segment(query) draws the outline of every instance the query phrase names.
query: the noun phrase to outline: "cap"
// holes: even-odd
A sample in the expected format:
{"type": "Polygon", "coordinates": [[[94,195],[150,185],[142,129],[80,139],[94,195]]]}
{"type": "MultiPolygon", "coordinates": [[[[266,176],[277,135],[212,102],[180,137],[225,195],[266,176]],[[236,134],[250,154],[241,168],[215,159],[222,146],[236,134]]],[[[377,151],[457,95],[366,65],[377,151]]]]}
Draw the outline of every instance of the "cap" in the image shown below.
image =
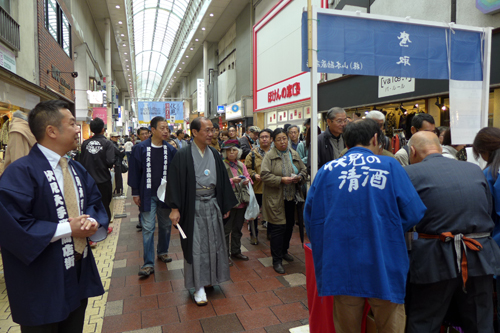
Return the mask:
{"type": "Polygon", "coordinates": [[[118,133],[114,132],[113,131],[110,135],[110,137],[116,137],[120,136],[118,133]]]}
{"type": "Polygon", "coordinates": [[[236,148],[240,148],[239,141],[235,139],[229,139],[222,143],[221,149],[229,149],[234,147],[236,148]]]}
{"type": "Polygon", "coordinates": [[[255,126],[251,126],[250,128],[249,126],[249,131],[256,133],[260,133],[261,131],[261,129],[259,127],[255,126]]]}

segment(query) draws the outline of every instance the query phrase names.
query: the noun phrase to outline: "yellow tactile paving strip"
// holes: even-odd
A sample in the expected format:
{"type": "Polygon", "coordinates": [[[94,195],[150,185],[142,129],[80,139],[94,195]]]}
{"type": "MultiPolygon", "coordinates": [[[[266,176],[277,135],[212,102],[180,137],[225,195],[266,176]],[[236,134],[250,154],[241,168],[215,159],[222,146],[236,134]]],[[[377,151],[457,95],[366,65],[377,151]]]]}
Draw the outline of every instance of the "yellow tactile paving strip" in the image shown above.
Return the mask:
{"type": "MultiPolygon", "coordinates": [[[[105,241],[98,243],[97,247],[91,251],[93,252],[105,291],[105,294],[99,297],[90,298],[87,308],[83,332],[88,333],[100,333],[102,330],[103,320],[113,266],[120,228],[121,219],[114,219],[114,222],[110,224],[114,230],[110,233],[105,241]]],[[[3,263],[0,256],[0,333],[9,332],[21,332],[19,325],[12,321],[3,272],[3,263]]],[[[125,199],[114,199],[114,213],[119,214],[123,212],[124,208],[125,199]]],[[[126,195],[127,188],[125,185],[124,194],[126,195]]]]}

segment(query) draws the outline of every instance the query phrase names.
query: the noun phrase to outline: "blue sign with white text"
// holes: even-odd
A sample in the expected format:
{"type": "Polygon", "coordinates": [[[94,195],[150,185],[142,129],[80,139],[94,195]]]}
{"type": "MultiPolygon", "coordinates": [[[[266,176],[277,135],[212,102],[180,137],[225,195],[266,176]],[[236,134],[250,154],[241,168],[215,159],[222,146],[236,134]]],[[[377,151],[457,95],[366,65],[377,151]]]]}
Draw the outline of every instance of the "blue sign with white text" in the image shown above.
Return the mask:
{"type": "MultiPolygon", "coordinates": [[[[413,24],[384,21],[371,19],[325,14],[318,14],[318,35],[317,68],[319,73],[328,73],[382,76],[405,77],[428,79],[450,79],[449,72],[447,45],[451,40],[450,55],[451,79],[457,80],[482,81],[482,33],[461,30],[413,24]]],[[[302,21],[302,71],[309,71],[307,64],[307,12],[303,12],[302,21]]]]}
{"type": "Polygon", "coordinates": [[[183,109],[183,102],[138,102],[138,116],[140,124],[148,124],[154,117],[159,116],[167,118],[167,122],[171,120],[173,115],[175,118],[175,123],[182,123],[184,118],[183,109]]]}

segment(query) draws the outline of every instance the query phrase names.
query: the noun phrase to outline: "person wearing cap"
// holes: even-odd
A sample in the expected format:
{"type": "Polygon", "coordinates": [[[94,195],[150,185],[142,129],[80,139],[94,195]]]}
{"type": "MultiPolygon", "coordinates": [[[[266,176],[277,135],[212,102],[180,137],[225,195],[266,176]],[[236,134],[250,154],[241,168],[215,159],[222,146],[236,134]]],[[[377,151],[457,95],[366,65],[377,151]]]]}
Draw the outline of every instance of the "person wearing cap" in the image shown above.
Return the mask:
{"type": "Polygon", "coordinates": [[[255,126],[252,126],[248,128],[248,129],[242,136],[239,140],[239,143],[242,150],[242,154],[240,158],[245,159],[255,144],[255,140],[257,139],[257,135],[258,131],[254,128],[254,131],[250,130],[255,126]]]}
{"type": "MultiPolygon", "coordinates": [[[[249,258],[241,253],[241,247],[242,227],[245,219],[244,214],[249,201],[249,195],[248,188],[251,178],[245,165],[238,160],[241,158],[242,151],[239,146],[238,140],[231,139],[224,142],[222,146],[222,155],[227,172],[235,195],[238,200],[238,204],[232,208],[229,218],[225,220],[225,226],[224,228],[227,247],[231,257],[243,260],[249,260],[249,258]],[[231,237],[231,243],[229,242],[231,237]]],[[[232,266],[231,260],[229,260],[229,265],[232,266]]]]}
{"type": "Polygon", "coordinates": [[[114,168],[115,176],[115,186],[114,195],[119,196],[123,195],[123,183],[122,172],[121,167],[123,158],[125,155],[124,149],[120,147],[118,141],[120,136],[117,132],[112,132],[110,136],[110,140],[111,140],[114,146],[115,150],[115,164],[114,168]]]}

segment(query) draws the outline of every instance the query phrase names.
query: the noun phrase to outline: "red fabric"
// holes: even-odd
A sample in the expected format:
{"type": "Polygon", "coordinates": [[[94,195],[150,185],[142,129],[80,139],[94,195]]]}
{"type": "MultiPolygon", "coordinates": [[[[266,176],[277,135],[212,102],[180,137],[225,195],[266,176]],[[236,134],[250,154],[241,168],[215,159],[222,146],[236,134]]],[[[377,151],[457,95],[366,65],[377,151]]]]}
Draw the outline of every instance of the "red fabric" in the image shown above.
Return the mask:
{"type": "MultiPolygon", "coordinates": [[[[308,301],[309,315],[309,328],[311,333],[321,332],[322,333],[336,333],[333,321],[333,296],[320,297],[317,291],[315,274],[312,251],[310,244],[304,244],[305,254],[306,278],[306,284],[308,301]]],[[[370,309],[370,307],[366,301],[363,316],[361,331],[363,333],[366,331],[366,317],[370,309]]]]}
{"type": "Polygon", "coordinates": [[[400,146],[400,142],[399,137],[398,135],[394,135],[394,137],[392,139],[392,153],[395,154],[398,150],[399,152],[400,146]]]}

